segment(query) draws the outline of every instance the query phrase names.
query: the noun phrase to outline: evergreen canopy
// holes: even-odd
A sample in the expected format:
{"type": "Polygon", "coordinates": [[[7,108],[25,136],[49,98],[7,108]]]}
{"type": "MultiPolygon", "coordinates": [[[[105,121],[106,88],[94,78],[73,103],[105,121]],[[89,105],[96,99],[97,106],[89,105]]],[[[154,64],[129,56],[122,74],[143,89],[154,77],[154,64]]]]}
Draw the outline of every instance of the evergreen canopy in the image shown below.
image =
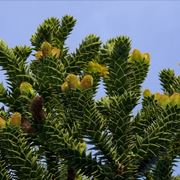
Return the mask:
{"type": "Polygon", "coordinates": [[[32,46],[17,46],[13,48],[9,48],[4,41],[0,40],[0,65],[5,72],[7,87],[0,83],[0,101],[3,105],[0,112],[0,179],[5,180],[17,179],[24,180],[41,180],[62,179],[75,180],[86,179],[109,180],[134,180],[140,178],[156,180],[172,180],[172,168],[180,154],[180,76],[176,76],[172,69],[163,69],[159,75],[164,94],[157,93],[153,94],[148,89],[143,92],[142,107],[135,116],[132,110],[139,104],[142,93],[141,86],[147,75],[150,64],[150,57],[148,53],[141,53],[138,49],[131,50],[131,40],[125,36],[120,36],[110,39],[106,43],[102,43],[99,37],[93,34],[88,35],[74,52],[70,53],[65,43],[76,22],[72,16],[66,15],[60,19],[52,17],[44,21],[30,39],[32,46]],[[104,84],[106,96],[97,101],[95,98],[100,82],[104,84]],[[30,56],[32,59],[28,64],[27,60],[30,56]]]}

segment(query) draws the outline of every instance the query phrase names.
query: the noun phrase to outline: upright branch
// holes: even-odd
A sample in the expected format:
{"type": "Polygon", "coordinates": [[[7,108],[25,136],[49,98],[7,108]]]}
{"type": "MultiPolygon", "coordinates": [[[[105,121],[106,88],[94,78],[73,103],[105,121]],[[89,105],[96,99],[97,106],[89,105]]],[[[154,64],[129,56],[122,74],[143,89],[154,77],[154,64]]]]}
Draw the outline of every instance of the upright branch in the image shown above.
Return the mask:
{"type": "Polygon", "coordinates": [[[31,47],[23,46],[8,47],[4,41],[0,40],[0,66],[5,72],[7,85],[0,83],[0,102],[2,106],[0,110],[0,178],[9,180],[18,179],[41,179],[56,180],[60,179],[75,180],[89,179],[104,180],[133,180],[137,179],[166,180],[172,180],[173,167],[176,162],[176,158],[180,155],[179,131],[180,123],[180,76],[175,75],[173,69],[165,69],[160,72],[159,76],[164,93],[153,93],[148,89],[142,91],[142,85],[147,75],[150,64],[150,54],[131,47],[131,39],[125,35],[112,38],[103,43],[98,36],[91,34],[86,36],[75,51],[71,53],[66,45],[66,41],[75,26],[76,20],[70,14],[59,19],[52,17],[47,19],[39,26],[31,38],[31,47]],[[105,96],[97,101],[95,97],[101,83],[104,85],[105,96]],[[141,109],[135,115],[134,110],[141,103],[141,109]],[[27,60],[31,56],[32,61],[27,60]]]}

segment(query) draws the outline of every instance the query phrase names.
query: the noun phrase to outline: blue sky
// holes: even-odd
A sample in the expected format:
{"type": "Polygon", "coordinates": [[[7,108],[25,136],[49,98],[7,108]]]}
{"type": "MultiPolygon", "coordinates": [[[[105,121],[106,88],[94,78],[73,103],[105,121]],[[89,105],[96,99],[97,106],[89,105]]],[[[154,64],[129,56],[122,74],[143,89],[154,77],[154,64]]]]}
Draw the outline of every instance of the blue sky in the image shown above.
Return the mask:
{"type": "MultiPolygon", "coordinates": [[[[180,15],[180,2],[176,1],[98,1],[54,1],[44,1],[0,1],[0,39],[3,39],[11,47],[18,45],[30,45],[30,37],[35,31],[38,25],[46,18],[53,16],[60,18],[66,14],[73,15],[77,20],[77,24],[67,42],[72,52],[75,49],[86,35],[93,33],[101,37],[101,41],[105,42],[109,38],[121,35],[128,35],[132,40],[132,47],[139,49],[143,52],[149,52],[151,56],[151,64],[150,71],[143,85],[143,89],[148,88],[154,92],[161,91],[158,75],[163,68],[173,68],[177,74],[180,74],[180,66],[177,64],[180,63],[180,23],[179,19],[180,15]]],[[[96,97],[98,98],[104,94],[102,87],[96,97]]],[[[0,81],[5,81],[2,72],[0,72],[0,81]]],[[[180,167],[176,169],[175,174],[180,174],[180,167]]]]}

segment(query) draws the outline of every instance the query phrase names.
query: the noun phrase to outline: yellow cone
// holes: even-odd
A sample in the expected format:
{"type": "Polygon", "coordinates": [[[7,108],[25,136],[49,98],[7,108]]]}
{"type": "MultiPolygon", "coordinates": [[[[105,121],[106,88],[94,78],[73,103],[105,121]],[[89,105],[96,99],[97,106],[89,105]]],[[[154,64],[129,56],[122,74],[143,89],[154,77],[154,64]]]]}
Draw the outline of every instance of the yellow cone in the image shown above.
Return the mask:
{"type": "Polygon", "coordinates": [[[141,61],[142,59],[142,57],[141,53],[138,49],[134,49],[131,56],[131,61],[141,61]]]}
{"type": "Polygon", "coordinates": [[[157,101],[161,98],[162,94],[159,93],[155,93],[154,96],[155,96],[155,100],[157,100],[157,101]]]}
{"type": "Polygon", "coordinates": [[[20,84],[20,88],[19,86],[21,94],[25,95],[29,95],[29,94],[33,95],[34,94],[34,90],[31,84],[27,82],[23,82],[20,84]]]}
{"type": "Polygon", "coordinates": [[[10,120],[10,124],[13,125],[20,126],[21,124],[21,114],[18,112],[16,112],[12,114],[10,120]]]}
{"type": "Polygon", "coordinates": [[[81,88],[83,89],[87,89],[93,86],[93,77],[90,75],[85,75],[81,81],[81,88]]]}
{"type": "Polygon", "coordinates": [[[51,55],[57,58],[59,58],[60,54],[60,49],[59,49],[55,47],[55,49],[54,47],[51,51],[51,55]]]}
{"type": "Polygon", "coordinates": [[[99,74],[103,77],[107,77],[107,76],[109,73],[108,68],[104,65],[102,65],[98,63],[95,61],[90,61],[87,66],[89,72],[97,73],[95,72],[101,73],[99,74]]]}
{"type": "Polygon", "coordinates": [[[61,86],[61,91],[64,92],[69,89],[68,83],[66,82],[64,82],[61,86]]]}
{"type": "Polygon", "coordinates": [[[51,52],[52,48],[51,44],[46,41],[42,43],[41,48],[43,56],[47,56],[51,55],[51,52]]]}
{"type": "Polygon", "coordinates": [[[165,107],[170,103],[170,99],[168,95],[162,94],[164,95],[161,95],[158,101],[161,106],[165,107]]]}
{"type": "Polygon", "coordinates": [[[146,97],[150,97],[151,95],[151,91],[149,89],[145,89],[143,93],[143,96],[146,97]]]}
{"type": "Polygon", "coordinates": [[[180,93],[173,93],[170,97],[170,101],[171,105],[176,105],[180,107],[180,93]]]}
{"type": "Polygon", "coordinates": [[[100,72],[101,76],[103,77],[107,77],[109,74],[108,68],[105,66],[101,65],[100,72]]]}
{"type": "Polygon", "coordinates": [[[4,128],[6,125],[6,121],[2,118],[0,116],[0,128],[4,128]]]}
{"type": "Polygon", "coordinates": [[[150,57],[149,53],[145,53],[141,56],[143,56],[143,59],[146,64],[150,64],[150,57]]]}
{"type": "Polygon", "coordinates": [[[37,51],[35,54],[36,59],[38,60],[42,58],[43,56],[43,55],[42,51],[37,51]]]}
{"type": "Polygon", "coordinates": [[[78,88],[80,86],[80,82],[78,77],[74,74],[70,74],[66,77],[66,81],[68,84],[69,88],[74,89],[78,88]]]}
{"type": "Polygon", "coordinates": [[[157,100],[157,102],[160,106],[165,107],[170,103],[170,97],[168,95],[164,94],[156,93],[155,96],[155,100],[157,100]]]}
{"type": "Polygon", "coordinates": [[[101,70],[101,65],[95,61],[90,61],[87,66],[89,72],[93,72],[94,73],[102,71],[101,70]]]}

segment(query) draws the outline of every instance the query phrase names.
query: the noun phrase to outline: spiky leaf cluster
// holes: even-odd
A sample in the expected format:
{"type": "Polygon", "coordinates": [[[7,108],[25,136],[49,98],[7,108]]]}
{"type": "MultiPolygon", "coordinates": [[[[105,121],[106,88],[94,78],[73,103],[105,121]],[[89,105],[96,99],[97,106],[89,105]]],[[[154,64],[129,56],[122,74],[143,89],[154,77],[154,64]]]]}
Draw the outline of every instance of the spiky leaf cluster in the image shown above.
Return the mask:
{"type": "Polygon", "coordinates": [[[72,31],[76,21],[72,16],[66,15],[60,20],[53,17],[46,20],[39,26],[31,38],[32,47],[20,46],[9,48],[4,42],[0,40],[0,65],[6,73],[7,87],[0,83],[0,102],[7,107],[0,110],[0,179],[69,179],[76,180],[80,179],[119,180],[134,180],[139,178],[154,179],[172,179],[172,167],[180,153],[179,132],[180,123],[179,88],[180,83],[179,78],[172,70],[163,70],[160,74],[160,78],[164,92],[161,97],[146,90],[142,102],[142,107],[135,116],[134,109],[138,104],[141,97],[141,86],[147,75],[150,63],[150,57],[148,53],[143,53],[136,49],[132,51],[130,37],[120,36],[111,39],[103,44],[98,36],[91,34],[84,38],[75,52],[70,53],[65,41],[72,31]],[[104,84],[106,96],[97,101],[95,98],[100,82],[104,84]],[[27,60],[30,55],[34,56],[28,64],[27,60]]]}

